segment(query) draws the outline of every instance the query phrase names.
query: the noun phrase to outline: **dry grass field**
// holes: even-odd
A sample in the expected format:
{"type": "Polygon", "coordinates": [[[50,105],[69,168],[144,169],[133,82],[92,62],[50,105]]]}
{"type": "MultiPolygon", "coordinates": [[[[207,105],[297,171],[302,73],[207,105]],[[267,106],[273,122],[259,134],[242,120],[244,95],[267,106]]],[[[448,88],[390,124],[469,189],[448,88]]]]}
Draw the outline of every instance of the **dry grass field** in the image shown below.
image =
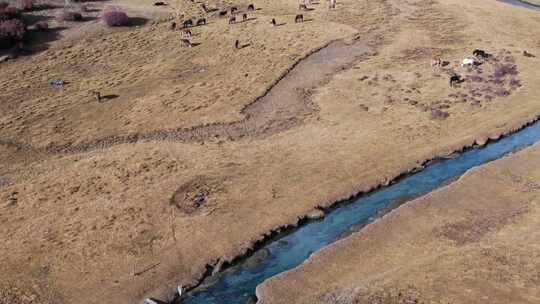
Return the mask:
{"type": "MultiPolygon", "coordinates": [[[[249,20],[230,25],[215,12],[204,14],[198,2],[176,1],[165,7],[153,7],[149,1],[87,2],[87,20],[80,23],[51,21],[51,32],[59,36],[35,46],[39,51],[0,64],[0,240],[4,245],[0,251],[0,299],[6,303],[134,303],[149,295],[164,298],[179,284],[194,285],[208,266],[233,259],[271,231],[295,222],[318,206],[325,206],[385,183],[432,158],[511,132],[540,115],[539,58],[522,56],[525,50],[540,57],[540,38],[530,33],[540,25],[539,14],[492,1],[377,0],[339,1],[336,10],[329,10],[325,1],[313,5],[302,24],[293,22],[299,5],[293,0],[254,0],[256,11],[248,12],[249,20]],[[107,6],[120,7],[137,19],[131,27],[107,28],[97,18],[107,6]],[[179,30],[170,31],[171,15],[177,21],[204,16],[208,24],[192,28],[192,48],[181,48],[179,30]],[[460,61],[478,47],[494,55],[478,69],[460,68],[460,61]],[[448,82],[452,73],[463,75],[465,81],[451,89],[448,82]],[[436,56],[449,61],[446,67],[432,68],[429,61],[436,56]],[[61,78],[67,84],[53,89],[47,81],[61,78]],[[109,97],[98,103],[91,92],[96,90],[109,97]],[[306,56],[330,44],[313,58],[306,56]],[[245,48],[234,49],[237,38],[245,48]],[[269,24],[274,17],[280,26],[269,24]]],[[[206,6],[220,10],[235,5],[244,13],[249,2],[209,2],[206,6]]],[[[58,14],[59,8],[34,12],[43,16],[58,14]]]]}

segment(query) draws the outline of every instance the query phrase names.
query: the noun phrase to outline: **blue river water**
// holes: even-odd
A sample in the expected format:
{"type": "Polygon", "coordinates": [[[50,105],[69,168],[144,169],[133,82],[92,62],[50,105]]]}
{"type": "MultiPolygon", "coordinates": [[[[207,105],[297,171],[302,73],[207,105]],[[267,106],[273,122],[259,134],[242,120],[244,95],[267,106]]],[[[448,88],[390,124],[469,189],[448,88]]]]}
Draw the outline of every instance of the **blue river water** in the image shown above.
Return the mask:
{"type": "Polygon", "coordinates": [[[535,10],[540,11],[540,5],[538,5],[526,2],[527,1],[513,0],[497,0],[499,1],[508,4],[524,8],[532,10],[535,10]]]}
{"type": "Polygon", "coordinates": [[[421,196],[454,180],[473,167],[481,165],[531,145],[540,140],[540,122],[536,122],[520,131],[478,148],[471,149],[459,154],[455,158],[438,160],[428,165],[421,171],[411,174],[399,179],[394,183],[388,186],[358,197],[342,204],[331,212],[322,219],[308,222],[284,235],[272,240],[258,250],[254,256],[225,271],[216,278],[212,278],[212,283],[205,283],[182,298],[180,303],[187,304],[244,304],[254,295],[256,286],[272,276],[296,267],[308,258],[310,254],[334,242],[354,229],[366,224],[383,213],[408,200],[421,196]]]}

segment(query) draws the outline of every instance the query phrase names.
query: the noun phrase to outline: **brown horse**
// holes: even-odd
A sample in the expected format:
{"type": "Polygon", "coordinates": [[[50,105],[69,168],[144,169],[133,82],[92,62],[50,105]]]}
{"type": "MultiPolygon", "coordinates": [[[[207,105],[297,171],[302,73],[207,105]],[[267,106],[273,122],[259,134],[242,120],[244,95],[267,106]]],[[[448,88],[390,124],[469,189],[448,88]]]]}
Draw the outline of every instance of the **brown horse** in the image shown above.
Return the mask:
{"type": "Polygon", "coordinates": [[[102,101],[102,97],[100,92],[98,91],[93,91],[92,93],[96,99],[98,103],[102,101]]]}
{"type": "Polygon", "coordinates": [[[197,20],[196,24],[197,26],[206,25],[206,20],[205,18],[201,18],[197,20]]]}

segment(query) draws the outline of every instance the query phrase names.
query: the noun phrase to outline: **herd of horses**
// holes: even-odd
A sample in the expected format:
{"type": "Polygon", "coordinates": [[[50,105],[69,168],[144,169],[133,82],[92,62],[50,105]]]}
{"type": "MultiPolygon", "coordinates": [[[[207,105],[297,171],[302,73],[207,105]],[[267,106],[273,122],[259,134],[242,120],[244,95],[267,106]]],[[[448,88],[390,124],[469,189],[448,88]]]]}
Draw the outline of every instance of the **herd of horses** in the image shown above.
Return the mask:
{"type": "MultiPolygon", "coordinates": [[[[182,22],[181,27],[181,36],[180,43],[181,47],[192,47],[193,45],[190,40],[192,34],[190,28],[207,24],[207,20],[204,18],[199,18],[195,21],[192,19],[187,19],[182,22]]],[[[219,17],[225,17],[230,14],[228,21],[229,26],[238,22],[237,15],[239,12],[238,7],[232,6],[227,9],[220,10],[218,14],[219,17]]],[[[312,4],[310,0],[300,0],[299,10],[306,11],[312,10],[307,6],[312,4]]],[[[305,21],[303,14],[296,14],[294,19],[295,23],[301,23],[305,21]]],[[[250,12],[255,11],[255,5],[250,3],[247,7],[247,11],[250,12]]],[[[330,3],[329,8],[333,10],[336,6],[336,0],[329,0],[330,3]]],[[[203,3],[201,6],[202,10],[207,13],[212,11],[203,3]]],[[[170,27],[171,30],[176,30],[178,26],[176,22],[171,22],[170,27]]],[[[242,23],[248,20],[248,13],[242,13],[242,23]]],[[[237,49],[241,48],[240,45],[239,40],[235,40],[234,47],[237,49]]],[[[270,23],[274,26],[278,26],[276,19],[272,18],[270,23]]]]}
{"type": "MultiPolygon", "coordinates": [[[[482,49],[476,49],[472,52],[472,56],[464,58],[461,64],[462,67],[467,68],[475,67],[480,65],[493,56],[482,49]]],[[[450,77],[449,82],[449,86],[453,87],[458,84],[463,82],[464,80],[461,75],[457,74],[458,73],[453,73],[450,77]]],[[[438,58],[432,60],[431,65],[433,67],[438,67],[445,66],[450,62],[438,58]]]]}

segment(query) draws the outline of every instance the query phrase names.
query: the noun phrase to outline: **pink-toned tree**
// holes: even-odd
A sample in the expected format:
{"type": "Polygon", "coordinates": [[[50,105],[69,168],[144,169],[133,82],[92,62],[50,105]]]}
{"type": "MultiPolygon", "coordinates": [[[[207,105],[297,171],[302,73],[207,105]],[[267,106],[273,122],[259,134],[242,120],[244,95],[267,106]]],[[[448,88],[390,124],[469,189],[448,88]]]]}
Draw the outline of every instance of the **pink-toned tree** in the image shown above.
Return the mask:
{"type": "Polygon", "coordinates": [[[124,12],[119,10],[111,10],[104,12],[102,16],[102,19],[106,25],[111,26],[125,26],[129,24],[129,19],[128,15],[124,12]]]}

